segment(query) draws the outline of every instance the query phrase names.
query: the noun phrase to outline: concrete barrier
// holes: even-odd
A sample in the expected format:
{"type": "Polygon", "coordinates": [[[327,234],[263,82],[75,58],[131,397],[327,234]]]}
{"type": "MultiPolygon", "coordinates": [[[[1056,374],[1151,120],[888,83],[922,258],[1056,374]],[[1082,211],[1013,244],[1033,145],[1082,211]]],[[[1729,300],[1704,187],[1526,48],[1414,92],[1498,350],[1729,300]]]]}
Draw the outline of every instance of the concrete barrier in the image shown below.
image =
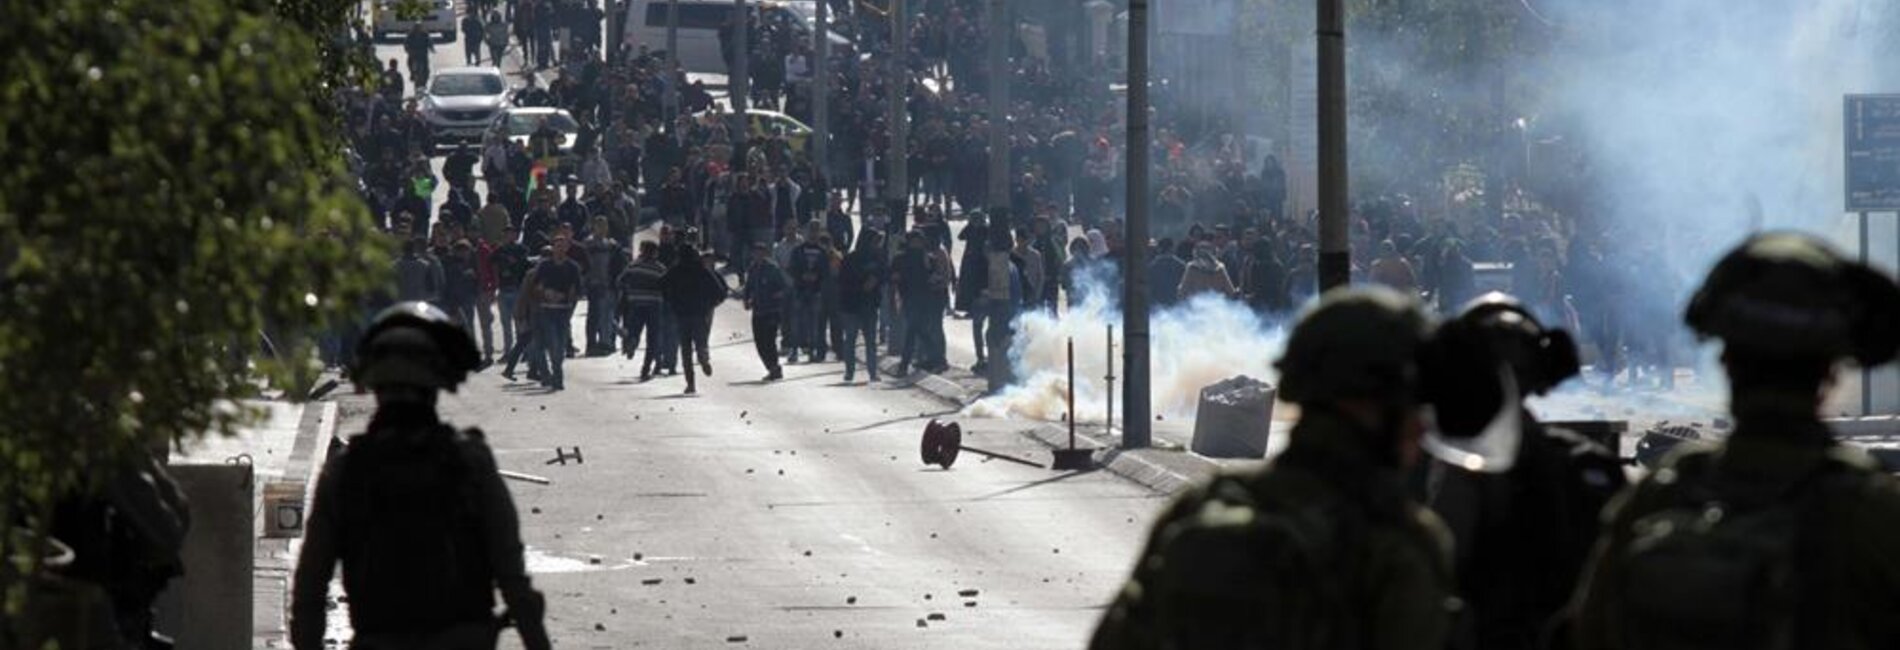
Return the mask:
{"type": "Polygon", "coordinates": [[[172,465],[168,469],[190,503],[191,523],[184,547],[185,575],[173,581],[157,602],[157,629],[174,637],[177,647],[198,650],[248,650],[252,646],[253,584],[253,550],[255,521],[254,472],[250,464],[172,465]]]}

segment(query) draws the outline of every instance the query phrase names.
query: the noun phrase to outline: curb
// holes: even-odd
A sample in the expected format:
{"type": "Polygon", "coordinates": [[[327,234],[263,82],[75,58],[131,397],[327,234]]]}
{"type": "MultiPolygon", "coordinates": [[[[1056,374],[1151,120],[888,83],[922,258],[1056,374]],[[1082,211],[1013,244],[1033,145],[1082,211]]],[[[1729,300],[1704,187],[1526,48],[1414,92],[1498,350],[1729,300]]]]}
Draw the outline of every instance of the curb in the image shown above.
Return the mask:
{"type": "MultiPolygon", "coordinates": [[[[910,382],[909,386],[915,388],[960,408],[966,407],[981,397],[981,393],[967,389],[956,382],[935,373],[917,372],[899,379],[910,382]]],[[[900,377],[894,372],[900,362],[887,355],[880,358],[880,370],[887,379],[900,377]]]]}
{"type": "MultiPolygon", "coordinates": [[[[1173,495],[1203,479],[1187,475],[1141,456],[1139,452],[1122,449],[1091,434],[1078,431],[1075,436],[1078,447],[1095,449],[1094,459],[1098,467],[1112,474],[1163,495],[1173,495]]],[[[1021,434],[1054,449],[1066,448],[1068,444],[1068,431],[1049,423],[1038,423],[1021,434]]],[[[1211,475],[1221,470],[1220,465],[1194,454],[1181,451],[1183,459],[1190,459],[1191,463],[1206,470],[1203,475],[1211,475]]]]}

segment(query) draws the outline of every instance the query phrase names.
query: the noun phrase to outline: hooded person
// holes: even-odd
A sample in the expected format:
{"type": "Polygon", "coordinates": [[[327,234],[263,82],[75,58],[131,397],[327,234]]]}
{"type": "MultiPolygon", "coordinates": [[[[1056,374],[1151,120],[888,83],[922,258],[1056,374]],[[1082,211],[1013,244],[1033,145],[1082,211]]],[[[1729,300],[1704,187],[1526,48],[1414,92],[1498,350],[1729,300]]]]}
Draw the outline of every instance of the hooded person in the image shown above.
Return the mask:
{"type": "Polygon", "coordinates": [[[551,647],[543,622],[545,599],[533,588],[525,566],[516,509],[481,430],[458,429],[442,421],[435,410],[440,391],[454,391],[481,360],[472,338],[443,311],[421,302],[405,302],[386,309],[365,332],[350,374],[360,390],[373,391],[378,407],[367,428],[327,461],[317,481],[293,582],[290,627],[292,645],[299,650],[324,649],[329,585],[340,562],[354,647],[494,647],[503,622],[493,612],[498,591],[526,649],[541,650],[551,647]]]}
{"type": "Polygon", "coordinates": [[[1620,494],[1604,511],[1604,527],[1573,606],[1573,641],[1576,648],[1900,648],[1900,623],[1892,614],[1899,607],[1900,483],[1863,451],[1842,445],[1818,415],[1843,360],[1868,369],[1890,362],[1900,350],[1900,286],[1882,272],[1847,259],[1823,241],[1805,234],[1772,232],[1753,236],[1719,260],[1690,301],[1683,320],[1701,338],[1722,341],[1721,364],[1727,373],[1734,427],[1726,441],[1707,447],[1682,446],[1657,469],[1620,494]]]}
{"type": "Polygon", "coordinates": [[[1403,473],[1418,460],[1423,427],[1420,361],[1433,324],[1416,299],[1379,288],[1353,288],[1331,291],[1298,321],[1276,366],[1281,374],[1280,397],[1301,407],[1286,449],[1262,468],[1219,475],[1186,491],[1160,516],[1127,584],[1111,603],[1089,646],[1094,650],[1133,648],[1423,649],[1444,647],[1456,600],[1452,597],[1447,535],[1438,519],[1408,496],[1403,473]]]}

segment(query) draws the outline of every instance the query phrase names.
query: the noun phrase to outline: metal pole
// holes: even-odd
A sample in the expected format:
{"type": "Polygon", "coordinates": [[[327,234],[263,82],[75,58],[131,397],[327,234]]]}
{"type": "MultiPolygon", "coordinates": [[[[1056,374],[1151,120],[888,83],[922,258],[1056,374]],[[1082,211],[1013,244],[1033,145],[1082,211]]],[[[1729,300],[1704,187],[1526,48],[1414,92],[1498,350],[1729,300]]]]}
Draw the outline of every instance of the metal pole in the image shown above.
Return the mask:
{"type": "MultiPolygon", "coordinates": [[[[1125,345],[1125,426],[1122,437],[1122,448],[1145,448],[1151,445],[1149,329],[1147,272],[1141,266],[1148,255],[1150,189],[1149,185],[1148,82],[1148,0],[1129,0],[1126,126],[1126,194],[1125,249],[1123,259],[1123,322],[1129,340],[1125,345]]],[[[1110,399],[1112,404],[1112,325],[1110,331],[1110,399]]]]}
{"type": "Polygon", "coordinates": [[[810,67],[812,78],[810,88],[812,105],[813,137],[809,150],[816,178],[823,178],[825,182],[815,189],[822,192],[820,203],[825,209],[829,208],[830,189],[832,180],[827,173],[829,157],[829,101],[831,77],[829,70],[830,49],[829,44],[829,0],[816,0],[816,24],[813,32],[812,63],[810,67]]]}
{"type": "Polygon", "coordinates": [[[907,108],[908,78],[907,62],[908,52],[909,11],[905,0],[890,0],[891,50],[888,57],[887,97],[888,101],[887,132],[889,139],[887,188],[891,227],[894,234],[904,232],[908,217],[909,181],[907,166],[908,122],[907,108]]]}
{"type": "MultiPolygon", "coordinates": [[[[989,159],[988,182],[988,205],[994,222],[1010,204],[1010,155],[1009,90],[1011,73],[1008,54],[1011,41],[1011,20],[1004,0],[989,0],[986,5],[989,16],[988,86],[990,130],[988,134],[989,159]]],[[[992,228],[1009,228],[1008,223],[992,223],[992,228]]],[[[1011,215],[1012,220],[1025,220],[1028,215],[1011,215]]]]}
{"type": "MultiPolygon", "coordinates": [[[[1872,402],[1873,392],[1872,384],[1873,378],[1873,370],[1864,364],[1861,369],[1861,416],[1868,416],[1873,414],[1872,402]]],[[[1859,212],[1858,217],[1859,251],[1859,261],[1864,264],[1868,263],[1870,259],[1870,251],[1869,216],[1867,212],[1859,212]]],[[[1895,226],[1900,229],[1900,223],[1895,226]]]]}
{"type": "MultiPolygon", "coordinates": [[[[1105,377],[1107,401],[1105,431],[1112,432],[1114,419],[1114,384],[1115,380],[1113,360],[1115,347],[1113,337],[1113,324],[1107,326],[1106,354],[1107,373],[1105,377]]],[[[1126,430],[1123,437],[1126,438],[1126,430]]]]}
{"type": "Polygon", "coordinates": [[[733,131],[730,135],[736,160],[734,168],[744,171],[745,155],[749,147],[749,132],[747,115],[749,99],[749,45],[750,11],[747,0],[735,0],[737,26],[733,46],[733,62],[728,81],[729,101],[732,111],[733,131]]]}
{"type": "Polygon", "coordinates": [[[1317,0],[1318,82],[1318,158],[1319,228],[1320,250],[1318,258],[1317,278],[1320,292],[1347,285],[1350,281],[1350,257],[1348,227],[1348,197],[1344,10],[1342,0],[1317,0]]]}
{"type": "Polygon", "coordinates": [[[1070,337],[1067,343],[1067,362],[1068,374],[1067,397],[1069,433],[1069,448],[1073,449],[1075,445],[1076,427],[1075,374],[1074,351],[1074,338],[1070,337]]]}
{"type": "Polygon", "coordinates": [[[678,0],[669,0],[666,13],[666,41],[668,82],[665,88],[664,106],[663,111],[666,121],[663,126],[667,133],[674,136],[676,146],[684,135],[679,133],[676,126],[680,110],[680,85],[685,82],[680,69],[678,54],[678,30],[679,4],[678,0]]]}

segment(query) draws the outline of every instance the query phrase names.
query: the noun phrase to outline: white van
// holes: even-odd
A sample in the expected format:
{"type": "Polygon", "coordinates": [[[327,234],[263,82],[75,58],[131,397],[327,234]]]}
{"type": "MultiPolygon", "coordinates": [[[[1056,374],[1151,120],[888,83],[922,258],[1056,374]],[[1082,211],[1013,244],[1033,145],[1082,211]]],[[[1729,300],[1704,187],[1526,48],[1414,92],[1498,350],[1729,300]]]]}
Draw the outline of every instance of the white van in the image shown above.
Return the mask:
{"type": "MultiPolygon", "coordinates": [[[[734,23],[736,4],[730,0],[678,0],[678,55],[682,68],[689,73],[728,74],[719,34],[721,27],[734,23]]],[[[656,52],[665,50],[667,45],[667,23],[669,6],[674,0],[634,0],[626,5],[628,12],[624,39],[633,49],[643,45],[656,52]]],[[[747,4],[763,12],[758,19],[769,21],[789,21],[808,39],[816,19],[816,3],[812,0],[766,0],[747,4]]],[[[848,47],[851,40],[831,31],[829,40],[834,49],[848,47]]]]}

